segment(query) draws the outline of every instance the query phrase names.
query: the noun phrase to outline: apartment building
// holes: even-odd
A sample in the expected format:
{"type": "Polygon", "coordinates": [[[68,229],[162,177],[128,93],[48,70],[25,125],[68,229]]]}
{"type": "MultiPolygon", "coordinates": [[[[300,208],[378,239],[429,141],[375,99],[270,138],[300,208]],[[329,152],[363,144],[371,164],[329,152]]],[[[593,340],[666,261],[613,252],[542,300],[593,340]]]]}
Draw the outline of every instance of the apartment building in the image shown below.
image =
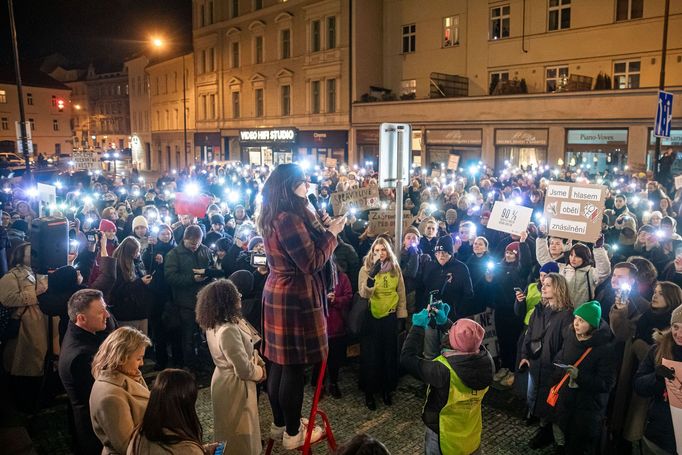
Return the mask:
{"type": "MultiPolygon", "coordinates": [[[[72,150],[71,115],[71,105],[69,101],[72,89],[35,68],[22,64],[23,99],[26,121],[30,123],[34,159],[39,154],[48,157],[63,154],[70,154],[72,150]]],[[[0,151],[18,151],[17,142],[17,124],[20,120],[18,91],[13,67],[9,66],[0,70],[0,151]]]]}
{"type": "Polygon", "coordinates": [[[224,0],[220,1],[194,0],[193,39],[195,70],[196,127],[195,142],[201,160],[237,160],[255,165],[274,165],[305,158],[315,162],[330,160],[348,161],[348,132],[350,128],[350,0],[224,0]]]}
{"type": "Polygon", "coordinates": [[[150,119],[150,102],[149,79],[146,69],[150,59],[144,55],[136,55],[124,62],[124,67],[128,77],[130,120],[131,139],[130,143],[132,164],[141,170],[152,170],[152,141],[150,119]]]}
{"type": "MultiPolygon", "coordinates": [[[[462,165],[480,160],[492,166],[564,163],[598,170],[629,165],[630,169],[652,169],[654,142],[652,131],[656,109],[661,59],[664,0],[429,0],[427,9],[423,0],[386,0],[373,2],[353,1],[353,58],[351,162],[375,160],[378,154],[378,126],[383,122],[411,123],[413,128],[413,160],[420,164],[447,163],[454,154],[462,165]]],[[[682,3],[671,2],[665,87],[679,98],[682,93],[682,3]]],[[[674,104],[672,137],[662,143],[682,152],[682,108],[677,99],[674,104]]]]}
{"type": "MultiPolygon", "coordinates": [[[[199,160],[200,151],[194,147],[195,120],[194,73],[194,56],[192,52],[148,64],[145,69],[149,82],[149,105],[151,132],[151,144],[146,161],[152,170],[167,171],[173,169],[181,169],[192,165],[199,160]]],[[[211,161],[215,158],[208,155],[207,160],[211,161]]]]}

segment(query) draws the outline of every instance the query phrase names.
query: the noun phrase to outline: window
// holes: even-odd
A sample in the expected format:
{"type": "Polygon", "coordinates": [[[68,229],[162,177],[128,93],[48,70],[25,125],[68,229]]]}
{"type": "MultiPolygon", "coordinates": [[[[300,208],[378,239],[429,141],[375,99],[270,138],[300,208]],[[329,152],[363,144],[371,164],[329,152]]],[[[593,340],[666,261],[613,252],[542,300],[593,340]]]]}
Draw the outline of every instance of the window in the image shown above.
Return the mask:
{"type": "Polygon", "coordinates": [[[569,71],[567,66],[562,66],[558,67],[552,67],[546,68],[546,92],[555,92],[559,87],[564,85],[569,75],[569,71]]]}
{"type": "Polygon", "coordinates": [[[214,94],[210,94],[208,98],[208,118],[211,119],[215,119],[216,117],[216,95],[214,94]]]}
{"type": "Polygon", "coordinates": [[[199,15],[200,23],[200,27],[204,27],[205,25],[205,7],[202,3],[200,6],[199,15]]]}
{"type": "Polygon", "coordinates": [[[7,97],[6,90],[0,90],[0,104],[6,104],[7,102],[7,97]]]}
{"type": "Polygon", "coordinates": [[[336,112],[336,79],[329,79],[326,84],[327,88],[327,107],[326,111],[329,113],[333,113],[336,112]]]}
{"type": "Polygon", "coordinates": [[[204,57],[203,61],[204,65],[204,72],[211,72],[215,71],[215,52],[214,48],[208,48],[204,50],[204,57]]]}
{"type": "Polygon", "coordinates": [[[231,18],[236,18],[239,14],[239,0],[232,0],[231,3],[231,18]]]}
{"type": "Polygon", "coordinates": [[[495,7],[490,9],[490,39],[495,40],[510,37],[510,5],[501,5],[503,6],[495,7]]]}
{"type": "Polygon", "coordinates": [[[235,120],[236,119],[240,118],[240,92],[232,92],[232,116],[235,120]]]}
{"type": "Polygon", "coordinates": [[[640,72],[641,64],[639,60],[634,61],[618,62],[614,62],[614,88],[619,89],[626,89],[639,88],[640,84],[640,72]]]}
{"type": "Polygon", "coordinates": [[[314,115],[320,113],[320,81],[311,81],[311,111],[314,115]]]}
{"type": "Polygon", "coordinates": [[[458,35],[459,17],[457,16],[452,16],[443,18],[443,36],[442,47],[450,47],[455,46],[459,44],[459,33],[458,35]]]}
{"type": "Polygon", "coordinates": [[[287,59],[291,57],[291,33],[290,29],[285,29],[280,31],[281,49],[281,59],[287,59]]]}
{"type": "Polygon", "coordinates": [[[171,127],[170,113],[168,109],[167,108],[164,112],[164,128],[162,129],[170,129],[171,127]]]}
{"type": "Polygon", "coordinates": [[[209,25],[214,23],[214,4],[213,0],[208,2],[207,12],[208,18],[207,16],[207,21],[206,21],[209,25]]]}
{"type": "Polygon", "coordinates": [[[1,122],[1,126],[2,130],[8,130],[9,128],[9,126],[8,117],[2,117],[1,122]]]}
{"type": "Polygon", "coordinates": [[[333,16],[328,17],[326,22],[327,24],[327,49],[332,49],[336,48],[336,18],[337,17],[333,16]]]}
{"type": "Polygon", "coordinates": [[[264,110],[263,89],[261,88],[257,88],[259,89],[255,89],[254,93],[255,99],[255,117],[259,118],[264,116],[264,110]]]}
{"type": "Polygon", "coordinates": [[[412,53],[416,51],[416,24],[412,24],[408,25],[402,25],[402,53],[412,53]]]}
{"type": "Polygon", "coordinates": [[[56,107],[56,96],[54,95],[52,95],[51,99],[51,103],[52,107],[56,107]]]}
{"type": "Polygon", "coordinates": [[[54,147],[55,153],[58,155],[60,155],[61,151],[61,145],[60,143],[56,143],[54,147]]]}
{"type": "Polygon", "coordinates": [[[281,116],[288,116],[291,114],[291,110],[290,99],[291,89],[290,85],[282,85],[281,88],[281,116]]]}
{"type": "Polygon", "coordinates": [[[232,49],[231,59],[231,64],[232,68],[238,68],[240,65],[240,46],[239,42],[233,42],[231,47],[232,49]]]}
{"type": "Polygon", "coordinates": [[[561,30],[570,28],[571,6],[571,0],[549,0],[549,15],[548,28],[550,31],[561,30]]]}
{"type": "Polygon", "coordinates": [[[254,10],[259,10],[263,8],[263,1],[261,0],[254,0],[254,10]]]}
{"type": "Polygon", "coordinates": [[[321,50],[321,25],[319,20],[311,21],[311,52],[317,52],[321,50]]]}
{"type": "Polygon", "coordinates": [[[32,93],[27,93],[27,104],[29,105],[33,105],[33,98],[32,93]]]}
{"type": "Polygon", "coordinates": [[[254,39],[254,63],[258,64],[263,63],[263,36],[256,36],[254,39]]]}
{"type": "Polygon", "coordinates": [[[29,118],[28,120],[30,125],[31,131],[35,131],[36,126],[35,125],[35,120],[33,118],[29,118]]]}
{"type": "Polygon", "coordinates": [[[401,95],[416,95],[416,79],[412,79],[408,80],[402,80],[401,83],[401,95]]]}
{"type": "Polygon", "coordinates": [[[490,72],[490,79],[489,94],[492,95],[499,82],[504,81],[509,81],[509,71],[503,71],[501,72],[490,72]]]}
{"type": "Polygon", "coordinates": [[[617,0],[616,9],[616,20],[621,21],[634,19],[638,19],[643,17],[643,4],[644,0],[617,0]]]}

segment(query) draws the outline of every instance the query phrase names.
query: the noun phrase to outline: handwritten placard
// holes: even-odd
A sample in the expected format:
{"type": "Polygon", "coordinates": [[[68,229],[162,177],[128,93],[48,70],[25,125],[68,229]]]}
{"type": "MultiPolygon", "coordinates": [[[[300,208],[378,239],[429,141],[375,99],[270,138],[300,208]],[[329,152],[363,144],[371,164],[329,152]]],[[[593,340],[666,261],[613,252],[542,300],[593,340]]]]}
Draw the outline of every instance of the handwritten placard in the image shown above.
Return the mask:
{"type": "Polygon", "coordinates": [[[548,186],[545,201],[545,216],[547,220],[548,235],[553,236],[587,242],[595,242],[601,233],[601,223],[604,210],[604,203],[606,192],[606,187],[600,185],[551,181],[548,186]]]}
{"type": "Polygon", "coordinates": [[[527,207],[505,202],[497,201],[493,207],[487,227],[499,231],[517,235],[526,230],[530,222],[532,214],[532,209],[527,207]]]}
{"type": "Polygon", "coordinates": [[[457,170],[460,160],[460,156],[458,155],[451,154],[448,159],[447,168],[450,170],[457,170]]]}
{"type": "Polygon", "coordinates": [[[680,176],[676,176],[674,180],[675,185],[675,189],[679,189],[682,188],[682,175],[678,175],[680,176]]]}
{"type": "Polygon", "coordinates": [[[378,187],[369,187],[365,188],[360,188],[344,192],[331,193],[331,202],[334,214],[338,216],[347,213],[352,207],[360,211],[369,209],[378,208],[380,203],[379,198],[379,191],[378,187]]]}
{"type": "MultiPolygon", "coordinates": [[[[395,231],[396,220],[395,222],[396,214],[394,210],[374,210],[369,212],[368,234],[371,236],[375,236],[380,234],[387,233],[393,235],[395,231]]],[[[413,217],[410,211],[403,211],[403,231],[413,223],[413,217]]]]}

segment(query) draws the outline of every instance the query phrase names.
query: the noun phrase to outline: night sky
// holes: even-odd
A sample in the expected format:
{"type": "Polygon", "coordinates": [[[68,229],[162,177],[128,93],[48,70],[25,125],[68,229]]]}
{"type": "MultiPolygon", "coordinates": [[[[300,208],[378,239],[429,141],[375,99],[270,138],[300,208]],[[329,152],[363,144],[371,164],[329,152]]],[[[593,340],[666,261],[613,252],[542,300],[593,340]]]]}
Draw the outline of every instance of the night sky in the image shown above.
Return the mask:
{"type": "MultiPolygon", "coordinates": [[[[159,32],[182,48],[191,48],[191,0],[14,0],[14,8],[21,61],[39,62],[45,57],[55,53],[62,54],[73,66],[86,67],[89,62],[93,62],[98,66],[117,66],[127,57],[144,50],[149,36],[159,32]]],[[[12,64],[11,43],[7,0],[0,0],[0,64],[12,64]]]]}

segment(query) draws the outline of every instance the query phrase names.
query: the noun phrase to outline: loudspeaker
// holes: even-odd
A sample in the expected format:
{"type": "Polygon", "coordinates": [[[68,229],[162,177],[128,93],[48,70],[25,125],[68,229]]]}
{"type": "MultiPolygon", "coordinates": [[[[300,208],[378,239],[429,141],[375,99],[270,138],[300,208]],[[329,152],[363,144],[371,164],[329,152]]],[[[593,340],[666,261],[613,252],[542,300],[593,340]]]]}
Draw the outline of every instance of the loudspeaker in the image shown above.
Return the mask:
{"type": "Polygon", "coordinates": [[[68,257],[69,240],[68,233],[69,230],[67,218],[49,217],[36,218],[32,221],[30,243],[31,241],[31,265],[33,270],[39,274],[46,274],[51,270],[67,265],[68,257]]]}

